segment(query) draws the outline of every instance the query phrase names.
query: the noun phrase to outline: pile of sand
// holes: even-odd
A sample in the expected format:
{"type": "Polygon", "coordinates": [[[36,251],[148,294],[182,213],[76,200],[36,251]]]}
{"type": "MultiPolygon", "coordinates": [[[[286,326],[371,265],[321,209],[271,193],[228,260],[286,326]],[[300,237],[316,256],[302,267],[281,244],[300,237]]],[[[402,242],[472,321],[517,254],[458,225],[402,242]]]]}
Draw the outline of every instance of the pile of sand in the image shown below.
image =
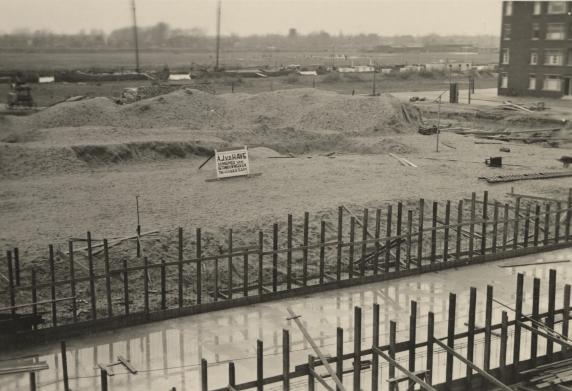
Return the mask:
{"type": "Polygon", "coordinates": [[[250,130],[267,130],[289,128],[302,131],[312,131],[331,130],[349,134],[371,132],[393,133],[408,130],[414,131],[420,116],[416,108],[402,103],[391,95],[383,95],[375,97],[340,95],[334,92],[322,91],[314,89],[291,89],[252,95],[246,94],[228,94],[216,96],[197,90],[182,90],[123,106],[117,105],[107,98],[97,98],[75,102],[66,102],[56,105],[36,114],[21,118],[11,118],[12,126],[22,129],[40,129],[66,127],[99,126],[110,126],[132,128],[150,128],[179,127],[191,129],[250,130]]]}

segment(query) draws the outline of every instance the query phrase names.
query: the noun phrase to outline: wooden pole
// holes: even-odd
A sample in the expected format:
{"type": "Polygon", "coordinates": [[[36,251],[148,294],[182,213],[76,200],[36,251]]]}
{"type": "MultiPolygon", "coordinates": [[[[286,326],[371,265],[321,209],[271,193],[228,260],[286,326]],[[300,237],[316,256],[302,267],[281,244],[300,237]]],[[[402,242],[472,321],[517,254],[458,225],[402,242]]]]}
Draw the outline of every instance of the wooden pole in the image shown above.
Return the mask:
{"type": "Polygon", "coordinates": [[[314,391],[315,389],[314,367],[314,358],[312,355],[308,355],[308,383],[307,385],[308,391],[314,391]]]}
{"type": "Polygon", "coordinates": [[[37,389],[36,379],[36,375],[35,372],[30,372],[29,375],[29,377],[30,391],[36,391],[37,389]]]}
{"type": "MultiPolygon", "coordinates": [[[[415,366],[416,356],[415,352],[416,348],[416,339],[417,317],[417,301],[411,301],[410,317],[409,330],[409,355],[408,359],[409,369],[410,372],[415,372],[415,366]]],[[[409,388],[413,390],[414,382],[411,378],[409,381],[409,388]]]]}
{"type": "MultiPolygon", "coordinates": [[[[566,284],[564,287],[563,319],[562,326],[562,336],[566,339],[568,338],[569,334],[570,307],[571,293],[571,288],[570,284],[566,284]]],[[[570,351],[570,348],[567,347],[563,349],[566,351],[570,351]]]]}
{"type": "Polygon", "coordinates": [[[67,356],[66,345],[65,341],[61,341],[61,353],[62,365],[63,377],[64,391],[70,391],[69,384],[68,372],[67,363],[67,356]]]}
{"type": "Polygon", "coordinates": [[[422,265],[423,251],[423,240],[424,206],[424,199],[420,199],[419,202],[419,211],[418,234],[417,257],[417,266],[420,268],[422,265]]]}
{"type": "Polygon", "coordinates": [[[278,252],[277,254],[278,248],[278,224],[274,222],[273,227],[273,244],[272,267],[272,291],[277,293],[278,289],[278,252]]]}
{"type": "Polygon", "coordinates": [[[443,261],[445,264],[448,260],[449,250],[449,230],[450,220],[451,204],[450,200],[446,200],[445,217],[445,224],[446,228],[444,230],[443,252],[443,261]]]}
{"type": "Polygon", "coordinates": [[[484,191],[483,196],[483,214],[482,216],[483,220],[481,232],[481,255],[485,255],[486,251],[487,221],[489,217],[487,207],[488,209],[488,191],[484,191]]]}
{"type": "Polygon", "coordinates": [[[461,225],[463,221],[463,202],[461,199],[458,203],[457,210],[457,218],[456,241],[456,260],[459,261],[461,257],[462,243],[462,227],[461,225]]]}
{"type": "MultiPolygon", "coordinates": [[[[397,326],[395,321],[390,321],[389,344],[389,349],[388,356],[391,360],[389,361],[388,376],[390,378],[395,378],[395,371],[396,365],[394,364],[396,353],[396,330],[397,326]]],[[[396,387],[395,383],[390,383],[389,387],[389,391],[396,391],[396,387]]]]}
{"type": "Polygon", "coordinates": [[[230,360],[228,369],[229,373],[229,388],[232,387],[234,388],[236,385],[236,377],[235,366],[234,362],[231,361],[230,360]]]}
{"type": "Polygon", "coordinates": [[[214,263],[214,301],[218,303],[219,295],[219,258],[215,258],[214,263]]]}
{"type": "Polygon", "coordinates": [[[108,391],[108,373],[106,369],[102,368],[100,370],[101,387],[101,391],[108,391]]]}
{"type": "Polygon", "coordinates": [[[336,276],[337,282],[341,280],[342,256],[343,231],[343,207],[339,206],[338,209],[338,214],[337,237],[337,247],[336,270],[336,276]]]}
{"type": "Polygon", "coordinates": [[[412,232],[413,216],[413,212],[412,210],[408,210],[407,223],[407,237],[406,258],[406,266],[407,270],[411,270],[411,261],[412,239],[412,232]]]}
{"type": "MultiPolygon", "coordinates": [[[[228,239],[228,253],[229,251],[228,260],[228,268],[227,266],[228,272],[228,299],[232,299],[233,297],[233,258],[232,254],[233,248],[233,230],[229,228],[228,239]]],[[[274,254],[275,257],[278,254],[274,254]]],[[[274,249],[277,250],[277,248],[274,249]]]]}
{"type": "Polygon", "coordinates": [[[249,263],[249,257],[248,252],[245,252],[243,256],[243,297],[247,297],[249,293],[249,263]]]}
{"type": "Polygon", "coordinates": [[[19,254],[19,250],[17,247],[13,249],[14,258],[15,284],[16,286],[20,286],[20,267],[19,254]]]}
{"type": "Polygon", "coordinates": [[[95,280],[94,277],[94,271],[93,256],[92,247],[91,234],[88,230],[87,235],[88,258],[89,278],[90,293],[91,305],[91,319],[94,320],[97,318],[96,301],[95,280]]]}
{"type": "MultiPolygon", "coordinates": [[[[32,268],[32,273],[31,277],[32,281],[32,286],[31,290],[32,296],[32,302],[34,303],[32,307],[32,312],[35,318],[36,317],[38,316],[37,298],[36,279],[36,272],[35,268],[32,268]]],[[[37,324],[34,324],[33,328],[37,331],[37,324]]],[[[15,309],[13,305],[12,308],[14,312],[12,313],[15,313],[15,309]]]]}
{"type": "MultiPolygon", "coordinates": [[[[447,343],[448,347],[454,350],[455,330],[456,304],[456,295],[450,292],[449,299],[448,328],[447,343]]],[[[448,351],[446,361],[446,388],[450,389],[453,378],[453,355],[448,351]]]]}
{"type": "Polygon", "coordinates": [[[502,250],[505,251],[507,250],[508,227],[509,215],[509,206],[508,204],[504,204],[504,216],[503,227],[502,246],[502,250]]]}
{"type": "Polygon", "coordinates": [[[360,277],[365,277],[365,262],[367,255],[367,245],[366,241],[368,237],[368,209],[366,208],[363,212],[362,235],[361,257],[361,261],[359,267],[360,273],[360,277]]]}
{"type": "Polygon", "coordinates": [[[208,391],[208,365],[207,360],[203,359],[201,359],[201,390],[204,391],[208,391]]]}
{"type": "Polygon", "coordinates": [[[494,255],[497,251],[498,230],[498,203],[496,200],[494,204],[493,215],[493,231],[492,236],[493,234],[492,243],[492,252],[494,255]]]}
{"type": "Polygon", "coordinates": [[[401,242],[402,228],[403,210],[403,206],[402,202],[398,202],[397,207],[397,215],[396,230],[396,234],[399,238],[399,242],[395,250],[395,255],[396,271],[400,271],[401,259],[401,242]]]}
{"type": "Polygon", "coordinates": [[[7,251],[7,255],[6,258],[7,262],[8,278],[9,285],[10,305],[12,307],[11,312],[13,316],[15,313],[15,301],[14,280],[13,271],[12,258],[11,251],[7,251]]]}
{"type": "Polygon", "coordinates": [[[165,259],[161,257],[160,277],[161,299],[161,309],[164,310],[167,308],[166,297],[166,272],[165,259]]]}
{"type": "Polygon", "coordinates": [[[259,391],[263,391],[264,384],[263,363],[263,341],[259,339],[257,341],[257,376],[257,390],[259,391]]]}
{"type": "Polygon", "coordinates": [[[349,279],[353,279],[354,269],[354,251],[355,229],[355,217],[351,215],[350,222],[350,234],[349,255],[349,266],[348,264],[349,279]]]}
{"type": "Polygon", "coordinates": [[[258,254],[259,254],[258,259],[258,295],[261,296],[263,295],[263,262],[264,254],[263,256],[264,248],[263,249],[264,241],[264,235],[262,231],[259,231],[259,235],[258,254]]]}
{"type": "MultiPolygon", "coordinates": [[[[549,274],[549,280],[548,303],[548,315],[546,319],[546,326],[550,329],[554,329],[554,316],[555,310],[556,288],[556,269],[550,269],[549,274]]],[[[546,354],[550,362],[553,358],[553,342],[547,339],[546,354]]]]}
{"type": "MultiPolygon", "coordinates": [[[[539,321],[540,287],[540,278],[534,278],[533,283],[532,315],[531,317],[534,321],[531,326],[536,329],[538,328],[538,325],[535,323],[539,321]]],[[[534,368],[537,364],[538,335],[535,333],[531,333],[530,355],[534,368]]]]}
{"type": "Polygon", "coordinates": [[[123,274],[123,280],[124,302],[124,311],[125,315],[128,315],[130,311],[129,306],[130,306],[129,301],[129,285],[127,261],[125,258],[122,260],[123,274]]]}
{"type": "Polygon", "coordinates": [[[473,192],[471,198],[470,222],[471,222],[470,226],[469,247],[469,261],[472,261],[474,253],[474,245],[475,223],[474,225],[475,218],[476,194],[477,193],[473,192]]]}
{"type": "Polygon", "coordinates": [[[518,373],[518,367],[520,362],[521,334],[521,329],[518,322],[520,322],[522,317],[522,305],[523,299],[524,279],[524,275],[518,272],[517,277],[516,302],[515,303],[515,320],[517,321],[514,326],[513,347],[513,372],[512,377],[515,381],[518,373]]]}
{"type": "Polygon", "coordinates": [[[570,228],[572,219],[572,188],[569,189],[567,208],[567,213],[565,231],[565,240],[567,241],[571,240],[570,232],[570,228]]]}
{"type": "Polygon", "coordinates": [[[183,283],[183,228],[178,226],[178,304],[179,308],[182,308],[184,304],[183,283]]]}
{"type": "Polygon", "coordinates": [[[201,239],[202,237],[200,228],[196,228],[196,256],[197,260],[196,269],[197,273],[196,278],[196,303],[201,305],[202,301],[202,246],[201,239]]]}
{"type": "Polygon", "coordinates": [[[433,371],[433,353],[434,349],[433,345],[434,337],[434,313],[429,311],[428,315],[427,336],[427,350],[426,371],[427,369],[426,380],[429,385],[433,384],[432,383],[433,371]]]}
{"type": "Polygon", "coordinates": [[[112,317],[113,315],[112,301],[111,292],[111,279],[110,272],[109,253],[108,242],[105,238],[103,242],[104,246],[104,266],[106,290],[107,312],[107,317],[112,317]]]}
{"type": "Polygon", "coordinates": [[[515,251],[518,247],[519,230],[519,226],[520,202],[521,201],[520,197],[517,197],[514,212],[513,234],[513,242],[512,246],[515,251]]]}
{"type": "Polygon", "coordinates": [[[320,239],[319,262],[319,281],[320,285],[324,284],[325,262],[325,221],[322,220],[320,226],[320,239]]]}
{"type": "Polygon", "coordinates": [[[436,259],[436,247],[437,227],[437,223],[438,203],[433,201],[432,220],[431,243],[431,257],[430,262],[432,267],[435,263],[436,259]]]}
{"type": "Polygon", "coordinates": [[[354,309],[354,346],[353,379],[353,390],[361,390],[361,352],[362,318],[362,313],[361,308],[356,306],[354,309]]]}
{"type": "Polygon", "coordinates": [[[292,236],[293,226],[292,219],[292,215],[288,213],[287,222],[287,246],[288,250],[287,254],[286,275],[287,290],[291,290],[292,288],[292,236]]]}
{"type": "MultiPolygon", "coordinates": [[[[429,391],[437,391],[437,390],[422,380],[414,374],[409,371],[391,356],[386,354],[379,348],[374,348],[374,353],[379,355],[390,363],[390,367],[395,366],[402,372],[410,379],[421,386],[422,389],[429,391]]],[[[390,385],[390,390],[396,389],[393,381],[390,385]]]]}
{"type": "Polygon", "coordinates": [[[290,380],[289,376],[290,366],[290,339],[289,330],[283,328],[282,337],[282,352],[283,372],[282,370],[283,376],[283,390],[288,391],[290,388],[290,380]]]}
{"type": "Polygon", "coordinates": [[[508,317],[506,311],[502,311],[501,337],[500,345],[499,358],[499,366],[501,374],[503,381],[507,380],[506,367],[506,358],[507,350],[508,330],[507,332],[508,325],[508,317]]]}
{"type": "MultiPolygon", "coordinates": [[[[378,303],[373,303],[373,320],[372,343],[372,347],[379,348],[379,311],[380,307],[378,303]]],[[[372,370],[371,391],[378,391],[379,387],[379,358],[377,354],[373,354],[372,359],[372,370]]]]}
{"type": "Polygon", "coordinates": [[[381,224],[381,209],[377,207],[376,211],[375,224],[375,236],[374,234],[375,242],[375,255],[373,261],[373,271],[374,275],[377,275],[379,271],[379,260],[380,246],[381,224]]]}
{"type": "Polygon", "coordinates": [[[560,228],[561,212],[562,206],[560,202],[556,202],[556,211],[554,225],[554,239],[555,243],[558,243],[560,238],[560,228]]]}
{"type": "Polygon", "coordinates": [[[144,282],[144,309],[145,313],[149,314],[149,278],[148,261],[147,257],[143,257],[144,267],[143,271],[144,271],[143,275],[144,279],[143,284],[144,282]]]}
{"type": "Polygon", "coordinates": [[[74,261],[73,246],[73,241],[69,240],[68,243],[69,265],[70,280],[70,284],[71,296],[73,297],[72,304],[72,311],[73,323],[77,322],[77,308],[76,289],[74,261]]]}
{"type": "Polygon", "coordinates": [[[544,228],[544,232],[543,243],[545,247],[549,244],[550,230],[550,203],[546,203],[545,206],[545,213],[544,228]]]}
{"type": "MultiPolygon", "coordinates": [[[[391,251],[390,253],[391,241],[388,239],[386,239],[385,246],[386,246],[385,257],[385,272],[389,274],[390,268],[390,259],[391,251]]],[[[387,211],[386,237],[387,238],[391,237],[392,227],[392,205],[389,205],[387,211]]],[[[396,271],[397,269],[397,264],[396,266],[396,271]]]]}
{"type": "Polygon", "coordinates": [[[483,367],[487,372],[490,368],[491,346],[491,341],[492,329],[491,331],[492,323],[492,317],[493,295],[493,285],[487,285],[486,299],[485,318],[485,338],[483,358],[483,367]]]}
{"type": "MultiPolygon", "coordinates": [[[[343,355],[343,328],[337,326],[336,337],[336,375],[341,383],[343,379],[343,360],[344,362],[343,355]]],[[[336,384],[336,391],[342,391],[343,388],[336,384]]]]}
{"type": "MultiPolygon", "coordinates": [[[[475,329],[476,313],[476,308],[477,292],[476,288],[472,287],[470,289],[469,311],[468,318],[467,346],[467,352],[466,356],[468,360],[472,362],[474,358],[475,329]]],[[[467,386],[469,390],[472,385],[472,380],[473,372],[471,367],[467,365],[466,372],[466,376],[467,386]]]]}
{"type": "Polygon", "coordinates": [[[303,260],[302,258],[303,263],[302,267],[303,271],[303,286],[307,286],[308,268],[308,255],[309,233],[309,213],[305,211],[304,216],[303,239],[303,247],[304,245],[303,253],[303,260]]]}
{"type": "Polygon", "coordinates": [[[50,282],[51,300],[52,322],[52,327],[57,327],[57,318],[56,297],[55,274],[54,253],[53,249],[53,245],[49,244],[49,255],[50,277],[50,282]]]}

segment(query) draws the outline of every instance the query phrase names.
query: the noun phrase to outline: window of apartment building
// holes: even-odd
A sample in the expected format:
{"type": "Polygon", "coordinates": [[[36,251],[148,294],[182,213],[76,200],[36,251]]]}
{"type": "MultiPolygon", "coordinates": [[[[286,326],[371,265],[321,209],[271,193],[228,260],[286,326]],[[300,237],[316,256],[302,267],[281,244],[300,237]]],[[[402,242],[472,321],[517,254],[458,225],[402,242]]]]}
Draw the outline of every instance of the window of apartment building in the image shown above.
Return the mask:
{"type": "Polygon", "coordinates": [[[507,16],[511,16],[513,11],[513,6],[512,1],[505,1],[504,4],[504,15],[507,16]]]}
{"type": "Polygon", "coordinates": [[[529,76],[529,80],[528,89],[531,90],[535,90],[536,88],[536,75],[532,74],[530,75],[529,76]]]}
{"type": "Polygon", "coordinates": [[[502,48],[502,64],[509,64],[510,56],[509,50],[508,48],[504,48],[503,50],[502,48]]]}
{"type": "Polygon", "coordinates": [[[566,2],[564,1],[549,1],[548,4],[547,13],[550,14],[564,14],[566,11],[566,2]]]}
{"type": "Polygon", "coordinates": [[[508,77],[507,73],[501,73],[501,83],[500,88],[508,88],[508,77]]]}
{"type": "Polygon", "coordinates": [[[561,40],[565,39],[565,25],[562,23],[549,23],[546,27],[546,39],[549,40],[561,40]]]}
{"type": "Polygon", "coordinates": [[[533,40],[537,40],[540,39],[540,24],[538,23],[532,23],[532,38],[533,40]]]}
{"type": "Polygon", "coordinates": [[[530,55],[530,59],[529,64],[532,65],[537,65],[538,63],[538,51],[536,50],[531,50],[530,55]]]}
{"type": "Polygon", "coordinates": [[[504,24],[503,27],[503,39],[506,40],[510,40],[511,32],[511,25],[509,24],[504,24]]]}
{"type": "Polygon", "coordinates": [[[542,2],[538,1],[536,1],[534,2],[533,13],[535,15],[540,15],[542,12],[542,2]]]}
{"type": "Polygon", "coordinates": [[[545,75],[543,83],[543,89],[549,91],[560,91],[561,89],[561,80],[560,76],[556,75],[545,75]]]}
{"type": "Polygon", "coordinates": [[[563,54],[561,50],[548,49],[550,50],[544,50],[544,65],[563,65],[563,54]]]}

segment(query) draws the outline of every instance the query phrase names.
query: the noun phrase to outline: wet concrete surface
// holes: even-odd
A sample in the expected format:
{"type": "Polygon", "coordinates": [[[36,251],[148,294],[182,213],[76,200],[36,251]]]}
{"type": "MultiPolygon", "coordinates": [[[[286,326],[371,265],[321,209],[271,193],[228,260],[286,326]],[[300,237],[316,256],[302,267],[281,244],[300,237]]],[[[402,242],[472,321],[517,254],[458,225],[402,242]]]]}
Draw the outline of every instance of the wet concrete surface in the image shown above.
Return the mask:
{"type": "MultiPolygon", "coordinates": [[[[514,308],[517,272],[525,273],[524,314],[530,314],[532,305],[532,278],[541,278],[541,312],[547,310],[548,277],[550,268],[557,270],[557,287],[556,308],[562,308],[564,284],[572,282],[572,262],[506,267],[501,266],[572,259],[572,248],[484,264],[437,272],[284,300],[192,316],[76,338],[68,340],[68,369],[71,390],[100,390],[99,365],[115,362],[117,356],[127,357],[139,372],[134,376],[121,366],[112,367],[109,385],[111,390],[187,390],[200,390],[200,360],[205,357],[209,364],[209,389],[228,385],[228,361],[232,360],[236,365],[237,383],[255,380],[256,374],[256,340],[261,339],[264,345],[264,376],[277,375],[282,372],[282,329],[289,329],[291,342],[291,371],[295,365],[306,363],[308,355],[314,353],[286,311],[288,305],[298,315],[325,354],[336,355],[336,327],[344,328],[344,352],[353,352],[353,307],[362,307],[362,349],[370,348],[372,341],[372,310],[374,302],[380,304],[380,344],[388,344],[389,320],[397,321],[397,341],[408,340],[410,301],[418,302],[417,341],[426,340],[427,312],[435,313],[435,336],[446,336],[449,292],[457,294],[456,333],[467,331],[470,286],[477,288],[476,327],[484,325],[486,285],[494,286],[494,298],[514,308]]],[[[59,341],[5,355],[0,352],[0,360],[38,354],[41,361],[47,361],[50,368],[38,374],[38,389],[49,391],[63,390],[62,372],[59,341]]],[[[28,374],[0,377],[0,391],[29,390],[28,374]]],[[[446,354],[435,347],[433,383],[443,382],[446,354]]],[[[493,310],[493,323],[500,323],[502,310],[506,310],[511,320],[515,314],[495,302],[493,310]]],[[[498,366],[499,339],[493,336],[491,354],[491,367],[498,366]]],[[[521,359],[529,358],[530,334],[523,330],[521,359]]],[[[477,364],[482,365],[483,339],[481,335],[476,338],[475,355],[477,364]]],[[[291,390],[306,390],[306,377],[291,380],[291,390]]],[[[371,370],[363,370],[362,375],[362,390],[370,389],[371,370]]],[[[417,350],[416,369],[425,368],[425,351],[417,350]]],[[[462,377],[465,373],[465,366],[455,360],[454,377],[462,377]]],[[[386,388],[387,364],[380,359],[382,386],[386,388]]],[[[456,345],[461,355],[466,353],[464,340],[457,340],[456,345]]],[[[512,340],[509,328],[508,363],[512,361],[512,340]]],[[[344,376],[344,383],[351,391],[352,380],[350,374],[344,376]]],[[[263,388],[267,390],[281,390],[281,383],[276,383],[263,388]]],[[[539,338],[539,355],[544,354],[544,341],[539,338]]],[[[398,355],[399,361],[408,362],[406,353],[398,355]]],[[[350,368],[352,360],[346,360],[345,365],[350,368]]]]}

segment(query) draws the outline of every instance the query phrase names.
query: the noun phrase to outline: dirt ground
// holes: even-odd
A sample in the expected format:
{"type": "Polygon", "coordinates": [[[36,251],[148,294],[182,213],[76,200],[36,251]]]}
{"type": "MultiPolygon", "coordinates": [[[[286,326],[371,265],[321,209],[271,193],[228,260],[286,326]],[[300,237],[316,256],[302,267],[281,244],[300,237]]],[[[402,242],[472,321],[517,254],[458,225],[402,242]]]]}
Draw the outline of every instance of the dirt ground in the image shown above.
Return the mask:
{"type": "MultiPolygon", "coordinates": [[[[372,97],[344,95],[312,89],[295,89],[254,94],[210,95],[199,91],[179,92],[119,107],[104,97],[58,105],[30,117],[15,118],[5,117],[0,123],[0,224],[0,246],[4,251],[18,246],[25,276],[29,276],[31,265],[39,269],[39,278],[48,278],[46,262],[48,244],[56,244],[56,250],[66,251],[68,238],[83,238],[88,230],[94,238],[115,238],[133,235],[137,226],[136,195],[139,199],[142,231],[160,230],[159,235],[142,240],[154,264],[161,258],[176,259],[176,229],[183,226],[189,250],[193,247],[192,234],[195,228],[203,228],[205,254],[224,253],[229,228],[233,229],[236,246],[252,245],[258,230],[271,232],[273,222],[280,223],[282,242],[287,214],[293,215],[297,237],[305,211],[312,215],[310,235],[315,242],[321,219],[335,222],[337,206],[346,205],[357,214],[363,207],[378,208],[401,200],[410,206],[421,197],[429,201],[457,200],[488,189],[491,199],[505,201],[513,185],[516,192],[565,199],[572,184],[572,178],[526,181],[491,185],[478,177],[485,176],[568,170],[556,159],[571,154],[569,142],[552,149],[538,144],[476,144],[474,137],[443,130],[438,153],[436,149],[437,137],[417,134],[418,124],[436,122],[435,105],[427,102],[416,106],[387,95],[372,97]],[[216,176],[213,161],[198,169],[215,147],[249,145],[251,171],[261,176],[207,182],[216,176]],[[503,156],[503,168],[488,168],[483,161],[491,156],[503,156]],[[413,162],[417,167],[403,166],[388,153],[395,153],[413,162]],[[500,152],[499,147],[510,147],[510,152],[500,152]]],[[[532,115],[499,112],[487,107],[443,104],[440,116],[442,126],[488,129],[524,129],[553,127],[556,116],[560,120],[563,113],[532,115]]],[[[115,269],[119,259],[134,259],[134,242],[127,242],[110,253],[115,269]]],[[[58,257],[58,269],[66,274],[65,257],[58,257]]],[[[561,134],[569,136],[570,128],[561,123],[561,134]]],[[[104,300],[104,285],[98,286],[98,297],[104,300]]],[[[82,296],[87,298],[88,286],[78,287],[82,296]]],[[[17,301],[30,302],[22,296],[17,301]]]]}

